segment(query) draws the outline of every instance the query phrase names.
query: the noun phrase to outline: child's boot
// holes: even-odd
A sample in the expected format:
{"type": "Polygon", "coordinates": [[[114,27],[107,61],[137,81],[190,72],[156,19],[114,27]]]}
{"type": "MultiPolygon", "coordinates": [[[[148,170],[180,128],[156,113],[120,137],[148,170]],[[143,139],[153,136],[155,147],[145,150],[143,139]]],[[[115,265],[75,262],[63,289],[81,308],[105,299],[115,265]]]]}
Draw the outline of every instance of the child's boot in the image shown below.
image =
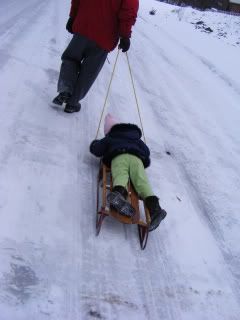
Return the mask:
{"type": "Polygon", "coordinates": [[[135,214],[135,210],[134,209],[131,205],[126,199],[127,199],[128,193],[126,189],[124,187],[120,186],[115,186],[112,191],[112,192],[108,194],[107,198],[108,202],[109,200],[110,208],[115,210],[121,214],[126,216],[131,217],[135,214]]]}
{"type": "Polygon", "coordinates": [[[151,221],[149,228],[149,231],[152,231],[157,228],[162,220],[166,217],[167,213],[165,210],[160,207],[159,201],[158,197],[154,196],[150,196],[145,198],[145,204],[150,213],[151,221]]]}

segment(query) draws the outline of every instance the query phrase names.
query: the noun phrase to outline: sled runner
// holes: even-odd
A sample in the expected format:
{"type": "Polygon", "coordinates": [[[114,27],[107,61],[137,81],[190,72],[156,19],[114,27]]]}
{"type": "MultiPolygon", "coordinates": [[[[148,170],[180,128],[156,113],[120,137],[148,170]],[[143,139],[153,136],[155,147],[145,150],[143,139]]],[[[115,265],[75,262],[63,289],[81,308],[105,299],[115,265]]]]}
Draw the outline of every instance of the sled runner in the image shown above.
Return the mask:
{"type": "Polygon", "coordinates": [[[97,187],[97,204],[96,227],[96,235],[98,235],[101,229],[102,223],[105,217],[110,216],[114,218],[120,222],[126,224],[135,224],[138,226],[138,230],[141,249],[144,250],[147,243],[149,230],[149,226],[151,221],[149,213],[146,207],[142,210],[144,218],[141,217],[140,200],[133,187],[131,183],[129,183],[128,190],[128,199],[131,204],[134,208],[136,213],[133,217],[124,216],[113,210],[108,207],[107,199],[107,195],[112,189],[112,185],[111,170],[105,165],[100,162],[99,172],[98,176],[97,187]]]}

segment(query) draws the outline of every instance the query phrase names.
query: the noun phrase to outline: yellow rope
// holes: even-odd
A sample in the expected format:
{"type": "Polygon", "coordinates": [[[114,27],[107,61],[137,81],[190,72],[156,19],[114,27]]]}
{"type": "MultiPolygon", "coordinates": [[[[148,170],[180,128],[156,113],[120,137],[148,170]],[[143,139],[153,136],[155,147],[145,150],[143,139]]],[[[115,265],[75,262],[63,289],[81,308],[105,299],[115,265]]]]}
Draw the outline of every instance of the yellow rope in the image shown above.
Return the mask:
{"type": "Polygon", "coordinates": [[[132,84],[135,98],[138,111],[138,113],[140,121],[143,137],[145,144],[146,142],[146,140],[144,132],[143,127],[141,116],[140,109],[138,101],[135,87],[133,78],[132,71],[130,65],[129,58],[127,52],[126,53],[126,54],[129,70],[132,84]]]}
{"type": "MultiPolygon", "coordinates": [[[[97,139],[99,132],[103,116],[106,106],[111,86],[117,63],[120,51],[118,48],[118,52],[116,58],[111,76],[111,77],[108,88],[104,104],[101,115],[95,139],[97,139]]],[[[135,98],[136,103],[141,127],[144,141],[146,144],[146,140],[143,128],[143,125],[141,117],[140,109],[138,101],[135,87],[133,77],[131,68],[128,55],[126,51],[126,54],[128,65],[129,70],[132,84],[135,98]]]]}
{"type": "Polygon", "coordinates": [[[99,132],[103,116],[107,102],[108,97],[109,95],[110,89],[112,82],[116,67],[116,66],[118,59],[120,50],[118,48],[118,51],[114,65],[111,77],[108,88],[104,104],[101,115],[97,131],[96,138],[94,139],[97,139],[99,132]]]}

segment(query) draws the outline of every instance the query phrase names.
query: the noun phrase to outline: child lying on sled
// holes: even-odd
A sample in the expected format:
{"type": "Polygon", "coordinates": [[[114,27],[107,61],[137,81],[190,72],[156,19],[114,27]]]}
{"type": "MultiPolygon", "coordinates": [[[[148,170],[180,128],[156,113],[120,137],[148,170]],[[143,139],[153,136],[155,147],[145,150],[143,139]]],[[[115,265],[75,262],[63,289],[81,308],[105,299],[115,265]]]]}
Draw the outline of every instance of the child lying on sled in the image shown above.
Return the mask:
{"type": "Polygon", "coordinates": [[[150,152],[148,147],[141,139],[142,133],[139,127],[135,124],[121,123],[111,115],[109,113],[105,118],[104,131],[105,137],[100,140],[93,140],[90,146],[90,152],[98,157],[102,157],[103,163],[110,167],[111,167],[113,186],[112,192],[107,197],[111,208],[124,215],[129,217],[133,216],[135,212],[130,203],[126,200],[128,195],[127,189],[127,185],[130,178],[135,190],[144,202],[149,211],[151,219],[151,223],[149,229],[151,231],[157,228],[162,220],[166,217],[166,211],[161,208],[157,197],[153,193],[144,169],[150,165],[150,152]]]}

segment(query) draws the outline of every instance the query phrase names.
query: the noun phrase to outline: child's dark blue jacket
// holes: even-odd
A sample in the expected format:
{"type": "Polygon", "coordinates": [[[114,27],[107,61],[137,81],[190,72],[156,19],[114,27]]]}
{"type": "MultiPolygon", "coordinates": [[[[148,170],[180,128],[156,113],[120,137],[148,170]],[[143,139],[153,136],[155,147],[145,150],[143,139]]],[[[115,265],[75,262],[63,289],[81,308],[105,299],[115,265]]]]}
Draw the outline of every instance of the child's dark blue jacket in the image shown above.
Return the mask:
{"type": "Polygon", "coordinates": [[[141,159],[145,168],[150,165],[150,153],[149,149],[145,143],[141,140],[142,134],[141,130],[138,126],[134,124],[121,123],[113,126],[110,131],[103,139],[99,140],[95,140],[91,143],[90,148],[91,153],[98,157],[102,157],[104,164],[110,167],[112,159],[118,155],[126,153],[134,155],[141,159]]]}

